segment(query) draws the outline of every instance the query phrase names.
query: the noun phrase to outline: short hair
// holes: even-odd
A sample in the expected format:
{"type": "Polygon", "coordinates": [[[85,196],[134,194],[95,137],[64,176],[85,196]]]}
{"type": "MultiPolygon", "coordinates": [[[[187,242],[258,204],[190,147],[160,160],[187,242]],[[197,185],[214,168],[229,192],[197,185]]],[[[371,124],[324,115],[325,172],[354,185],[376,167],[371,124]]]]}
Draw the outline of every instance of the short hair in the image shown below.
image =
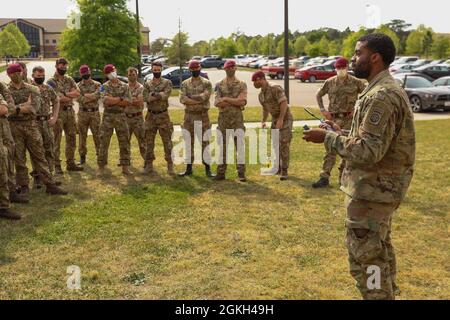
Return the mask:
{"type": "Polygon", "coordinates": [[[38,72],[44,72],[45,74],[45,69],[41,66],[37,66],[35,67],[34,67],[32,71],[33,73],[38,72]]]}
{"type": "Polygon", "coordinates": [[[163,68],[161,67],[163,67],[161,62],[153,62],[152,64],[152,68],[156,66],[163,68]]]}
{"type": "Polygon", "coordinates": [[[358,39],[358,42],[367,42],[366,47],[370,50],[375,53],[379,53],[382,57],[385,66],[389,66],[394,62],[396,54],[396,50],[395,45],[392,39],[388,36],[384,34],[380,33],[374,33],[368,34],[363,36],[358,39]]]}
{"type": "Polygon", "coordinates": [[[18,63],[22,68],[23,69],[27,69],[26,64],[23,62],[18,62],[18,63]]]}
{"type": "Polygon", "coordinates": [[[63,65],[67,65],[68,63],[68,61],[64,58],[60,57],[62,58],[58,58],[56,61],[56,65],[63,64],[63,65]]]}
{"type": "Polygon", "coordinates": [[[133,67],[129,67],[127,70],[127,74],[128,73],[131,71],[135,72],[137,75],[139,73],[137,68],[133,67]]]}

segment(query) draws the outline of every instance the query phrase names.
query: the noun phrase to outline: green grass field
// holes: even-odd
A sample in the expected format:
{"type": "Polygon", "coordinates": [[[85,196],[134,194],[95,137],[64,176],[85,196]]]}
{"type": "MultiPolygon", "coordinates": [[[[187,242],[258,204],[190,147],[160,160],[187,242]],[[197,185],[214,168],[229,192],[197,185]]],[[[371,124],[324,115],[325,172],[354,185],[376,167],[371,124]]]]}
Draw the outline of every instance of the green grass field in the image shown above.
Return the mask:
{"type": "MultiPolygon", "coordinates": [[[[96,177],[91,140],[88,164],[84,173],[65,175],[62,181],[71,194],[60,198],[46,196],[43,191],[33,191],[31,206],[14,206],[26,216],[19,222],[0,221],[0,299],[360,299],[359,294],[348,271],[344,224],[343,194],[337,190],[336,174],[333,178],[331,189],[314,190],[309,186],[318,178],[324,147],[307,144],[301,140],[301,131],[296,131],[292,146],[291,179],[281,183],[277,178],[259,176],[259,166],[250,166],[248,172],[249,181],[246,185],[236,182],[233,167],[228,168],[229,181],[215,183],[205,178],[201,167],[196,167],[195,175],[189,179],[171,178],[166,174],[161,145],[158,143],[156,167],[161,176],[150,178],[137,174],[132,178],[122,177],[115,165],[118,158],[117,141],[113,139],[110,159],[112,175],[102,179],[96,177]],[[80,266],[82,273],[82,291],[68,291],[66,269],[72,265],[80,266]]],[[[393,240],[398,256],[398,282],[402,290],[401,299],[450,299],[450,292],[448,231],[450,204],[450,156],[449,121],[417,122],[418,150],[415,177],[407,198],[395,216],[393,228],[393,240]]],[[[133,139],[133,155],[135,172],[143,165],[133,139]]]]}

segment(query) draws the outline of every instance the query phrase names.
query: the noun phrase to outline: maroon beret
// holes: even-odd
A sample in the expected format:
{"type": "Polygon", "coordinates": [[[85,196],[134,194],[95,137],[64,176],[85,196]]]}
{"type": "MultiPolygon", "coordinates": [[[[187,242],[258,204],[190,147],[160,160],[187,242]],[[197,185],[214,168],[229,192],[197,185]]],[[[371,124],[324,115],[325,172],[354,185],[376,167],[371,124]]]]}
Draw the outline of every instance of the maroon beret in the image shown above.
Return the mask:
{"type": "Polygon", "coordinates": [[[192,69],[196,68],[201,67],[201,65],[199,61],[195,60],[191,60],[188,65],[189,70],[190,69],[192,69]]]}
{"type": "Polygon", "coordinates": [[[224,65],[224,69],[231,68],[236,66],[236,64],[235,60],[227,60],[224,65]]]}
{"type": "Polygon", "coordinates": [[[105,66],[103,72],[104,70],[104,74],[108,74],[114,71],[115,70],[115,66],[111,64],[109,64],[105,66]]]}
{"type": "Polygon", "coordinates": [[[88,65],[82,65],[81,67],[80,65],[79,73],[82,75],[90,73],[90,69],[88,65]]]}
{"type": "Polygon", "coordinates": [[[14,73],[20,72],[24,71],[23,70],[20,64],[12,64],[8,66],[7,70],[7,74],[10,75],[14,73]]]}
{"type": "Polygon", "coordinates": [[[262,71],[259,71],[255,72],[252,76],[252,81],[256,81],[256,80],[261,78],[265,79],[265,73],[262,71]]]}
{"type": "Polygon", "coordinates": [[[337,59],[334,65],[335,68],[338,69],[343,68],[347,68],[348,66],[348,60],[344,58],[341,58],[337,59]]]}

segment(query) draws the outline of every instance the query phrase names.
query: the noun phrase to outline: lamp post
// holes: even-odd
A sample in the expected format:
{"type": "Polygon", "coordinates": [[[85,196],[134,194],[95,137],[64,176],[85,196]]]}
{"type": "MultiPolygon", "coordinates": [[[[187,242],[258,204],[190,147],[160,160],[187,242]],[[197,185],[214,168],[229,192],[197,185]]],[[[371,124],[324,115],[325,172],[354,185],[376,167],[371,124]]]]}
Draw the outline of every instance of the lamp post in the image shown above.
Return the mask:
{"type": "Polygon", "coordinates": [[[284,88],[288,103],[290,103],[290,95],[289,80],[290,76],[289,71],[289,17],[288,4],[288,0],[284,0],[285,13],[284,28],[284,88]]]}

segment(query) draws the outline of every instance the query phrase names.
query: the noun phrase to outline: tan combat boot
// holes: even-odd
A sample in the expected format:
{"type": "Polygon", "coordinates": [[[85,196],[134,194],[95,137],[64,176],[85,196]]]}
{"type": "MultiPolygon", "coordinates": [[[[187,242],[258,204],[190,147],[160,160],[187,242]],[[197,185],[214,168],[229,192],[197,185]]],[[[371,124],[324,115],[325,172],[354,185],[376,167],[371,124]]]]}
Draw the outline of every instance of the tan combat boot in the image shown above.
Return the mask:
{"type": "Polygon", "coordinates": [[[288,170],[286,169],[282,169],[280,175],[280,179],[281,181],[285,181],[288,180],[288,170]]]}
{"type": "Polygon", "coordinates": [[[132,173],[129,168],[129,166],[127,166],[123,165],[122,168],[122,174],[128,176],[132,175],[132,173]]]}
{"type": "Polygon", "coordinates": [[[8,208],[4,208],[6,209],[0,209],[0,218],[3,218],[9,220],[19,220],[21,219],[21,215],[20,214],[15,212],[8,208]]]}
{"type": "Polygon", "coordinates": [[[54,184],[50,184],[46,186],[46,193],[52,195],[67,195],[68,193],[59,187],[54,184]]]}
{"type": "Polygon", "coordinates": [[[168,174],[171,176],[175,176],[176,174],[174,170],[174,167],[172,163],[169,163],[167,166],[168,170],[168,174]]]}
{"type": "Polygon", "coordinates": [[[147,162],[145,166],[143,172],[144,175],[154,175],[157,173],[154,171],[153,162],[147,162]]]}

